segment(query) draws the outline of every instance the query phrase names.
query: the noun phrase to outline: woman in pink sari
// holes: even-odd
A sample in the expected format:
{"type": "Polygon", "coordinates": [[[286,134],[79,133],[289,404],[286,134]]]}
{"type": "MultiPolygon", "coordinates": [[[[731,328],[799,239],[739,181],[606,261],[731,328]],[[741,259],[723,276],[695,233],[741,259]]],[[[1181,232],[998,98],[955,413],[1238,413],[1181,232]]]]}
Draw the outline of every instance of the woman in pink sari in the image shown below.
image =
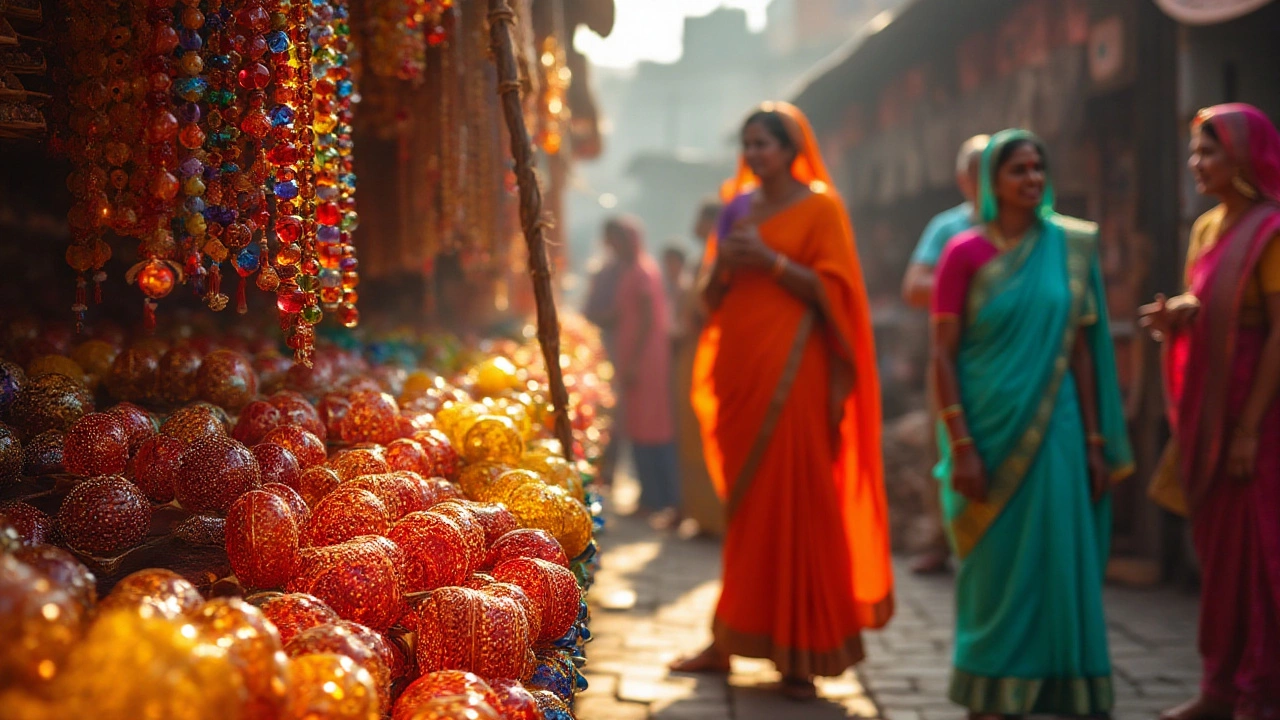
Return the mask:
{"type": "Polygon", "coordinates": [[[1204,672],[1200,696],[1162,715],[1167,720],[1280,719],[1280,401],[1280,239],[1280,134],[1265,115],[1249,105],[1233,104],[1203,109],[1194,122],[1190,164],[1200,193],[1216,197],[1221,203],[1200,218],[1193,228],[1187,264],[1187,294],[1167,300],[1161,297],[1141,310],[1143,322],[1166,347],[1166,380],[1177,455],[1175,462],[1203,575],[1199,643],[1204,672]]]}
{"type": "Polygon", "coordinates": [[[664,511],[673,515],[679,506],[678,487],[679,465],[671,387],[670,319],[661,270],[645,249],[642,224],[635,217],[623,216],[610,220],[605,232],[615,239],[613,247],[620,270],[614,301],[616,357],[613,361],[623,395],[621,404],[626,437],[630,442],[641,493],[639,502],[641,511],[647,513],[664,511]]]}

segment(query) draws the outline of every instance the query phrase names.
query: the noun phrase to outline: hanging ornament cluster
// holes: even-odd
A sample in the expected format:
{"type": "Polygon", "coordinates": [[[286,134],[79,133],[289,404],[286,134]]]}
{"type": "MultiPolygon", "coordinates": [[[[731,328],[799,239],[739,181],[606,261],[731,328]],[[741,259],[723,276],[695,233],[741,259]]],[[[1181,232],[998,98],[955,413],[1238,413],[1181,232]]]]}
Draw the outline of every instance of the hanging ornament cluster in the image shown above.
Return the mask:
{"type": "Polygon", "coordinates": [[[370,70],[379,76],[417,82],[422,81],[427,64],[426,50],[430,47],[440,47],[451,38],[445,20],[447,13],[454,5],[454,0],[389,0],[371,8],[372,16],[369,21],[371,45],[368,61],[370,70]]]}
{"type": "Polygon", "coordinates": [[[104,238],[109,233],[139,240],[138,261],[125,276],[143,292],[147,321],[154,324],[155,303],[185,282],[215,312],[231,302],[222,285],[224,265],[237,274],[236,311],[247,313],[246,289],[252,277],[260,289],[275,293],[282,325],[297,362],[309,364],[317,325],[328,307],[346,327],[355,326],[358,276],[352,233],[357,225],[351,130],[353,104],[359,100],[349,62],[352,52],[346,0],[71,0],[67,5],[71,53],[70,124],[64,146],[74,168],[67,183],[75,201],[68,217],[73,239],[65,257],[78,274],[74,311],[83,322],[91,280],[98,301],[111,248],[104,238]]]}
{"type": "Polygon", "coordinates": [[[567,92],[573,75],[568,67],[565,51],[554,36],[547,36],[543,42],[539,60],[543,75],[541,107],[542,114],[538,139],[539,146],[549,155],[557,155],[563,147],[565,129],[570,119],[570,113],[567,101],[567,92]]]}

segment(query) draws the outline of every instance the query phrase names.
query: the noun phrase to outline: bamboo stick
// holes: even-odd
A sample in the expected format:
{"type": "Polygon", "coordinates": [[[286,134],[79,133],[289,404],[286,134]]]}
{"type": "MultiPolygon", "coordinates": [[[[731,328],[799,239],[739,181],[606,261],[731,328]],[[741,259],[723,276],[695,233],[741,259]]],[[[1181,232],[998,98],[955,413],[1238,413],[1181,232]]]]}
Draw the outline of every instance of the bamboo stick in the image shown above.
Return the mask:
{"type": "Polygon", "coordinates": [[[545,360],[551,397],[555,415],[555,427],[565,458],[571,462],[574,458],[572,429],[568,412],[568,395],[560,362],[560,329],[551,280],[551,274],[546,245],[547,223],[543,216],[542,195],[534,168],[533,145],[526,125],[520,98],[520,86],[511,27],[515,21],[515,14],[507,0],[488,0],[491,48],[498,75],[498,88],[506,121],[519,191],[521,222],[528,252],[528,260],[535,298],[537,321],[537,337],[545,360]]]}

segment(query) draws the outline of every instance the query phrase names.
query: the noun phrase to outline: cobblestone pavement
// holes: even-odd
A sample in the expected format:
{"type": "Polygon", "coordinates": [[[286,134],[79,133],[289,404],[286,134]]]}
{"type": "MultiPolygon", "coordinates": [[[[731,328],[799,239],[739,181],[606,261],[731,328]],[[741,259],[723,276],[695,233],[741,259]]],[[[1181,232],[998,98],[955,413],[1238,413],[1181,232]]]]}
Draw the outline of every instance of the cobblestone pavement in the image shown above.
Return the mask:
{"type": "MultiPolygon", "coordinates": [[[[779,679],[769,662],[735,659],[733,672],[727,681],[723,678],[667,674],[667,662],[701,648],[709,641],[709,621],[719,588],[719,544],[709,540],[685,540],[651,531],[642,520],[613,517],[603,539],[603,566],[591,596],[595,640],[588,648],[590,689],[579,698],[578,713],[581,720],[751,720],[799,718],[812,719],[859,717],[893,720],[947,720],[963,718],[964,712],[945,700],[953,619],[951,577],[917,578],[898,565],[898,612],[886,630],[865,635],[869,658],[855,673],[819,683],[821,700],[803,705],[783,699],[769,687],[779,679]]],[[[1192,695],[1198,679],[1198,661],[1194,648],[1196,601],[1189,594],[1171,589],[1139,590],[1109,588],[1107,600],[1117,687],[1116,720],[1151,720],[1159,710],[1192,695]]]]}

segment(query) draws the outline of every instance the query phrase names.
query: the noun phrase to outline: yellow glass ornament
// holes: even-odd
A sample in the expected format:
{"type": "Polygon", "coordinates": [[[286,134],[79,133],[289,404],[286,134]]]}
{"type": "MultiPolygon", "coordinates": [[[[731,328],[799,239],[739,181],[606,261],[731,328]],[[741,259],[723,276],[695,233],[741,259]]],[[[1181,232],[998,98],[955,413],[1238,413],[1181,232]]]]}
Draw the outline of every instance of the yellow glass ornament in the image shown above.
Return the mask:
{"type": "Polygon", "coordinates": [[[283,705],[288,684],[288,663],[278,631],[259,609],[237,598],[216,598],[208,601],[190,617],[191,623],[198,631],[200,640],[226,650],[231,663],[239,673],[249,695],[244,714],[244,720],[273,720],[279,717],[283,705]]]}
{"type": "Polygon", "coordinates": [[[560,532],[554,535],[570,559],[577,557],[585,551],[593,536],[593,520],[590,512],[583,502],[566,494],[557,498],[560,511],[560,532]]]}
{"type": "Polygon", "coordinates": [[[512,469],[508,466],[494,462],[481,462],[464,466],[460,472],[456,484],[469,499],[477,500],[490,494],[493,486],[504,474],[512,469]]]}
{"type": "Polygon", "coordinates": [[[87,340],[76,347],[72,353],[72,359],[83,368],[90,378],[91,386],[99,383],[110,372],[111,366],[117,354],[116,349],[110,344],[101,340],[87,340]]]}
{"type": "Polygon", "coordinates": [[[359,667],[348,657],[329,653],[301,655],[290,660],[290,682],[284,711],[280,720],[376,720],[380,717],[379,700],[372,677],[367,670],[359,667]]]}
{"type": "Polygon", "coordinates": [[[488,396],[493,396],[519,387],[520,383],[518,369],[512,361],[504,357],[495,357],[486,360],[477,365],[471,372],[471,377],[478,393],[488,396]]]}
{"type": "Polygon", "coordinates": [[[36,377],[40,375],[52,373],[63,375],[81,383],[86,383],[86,373],[82,366],[71,358],[60,355],[45,355],[36,358],[29,363],[26,369],[27,377],[36,377]]]}
{"type": "Polygon", "coordinates": [[[539,483],[529,483],[516,488],[508,494],[504,502],[516,518],[521,527],[542,529],[558,539],[564,532],[566,508],[561,504],[560,497],[569,497],[562,489],[539,483]]]}
{"type": "Polygon", "coordinates": [[[466,432],[462,446],[462,456],[467,463],[490,461],[514,465],[518,463],[524,452],[524,441],[511,418],[498,415],[487,415],[479,417],[466,432]]]}

